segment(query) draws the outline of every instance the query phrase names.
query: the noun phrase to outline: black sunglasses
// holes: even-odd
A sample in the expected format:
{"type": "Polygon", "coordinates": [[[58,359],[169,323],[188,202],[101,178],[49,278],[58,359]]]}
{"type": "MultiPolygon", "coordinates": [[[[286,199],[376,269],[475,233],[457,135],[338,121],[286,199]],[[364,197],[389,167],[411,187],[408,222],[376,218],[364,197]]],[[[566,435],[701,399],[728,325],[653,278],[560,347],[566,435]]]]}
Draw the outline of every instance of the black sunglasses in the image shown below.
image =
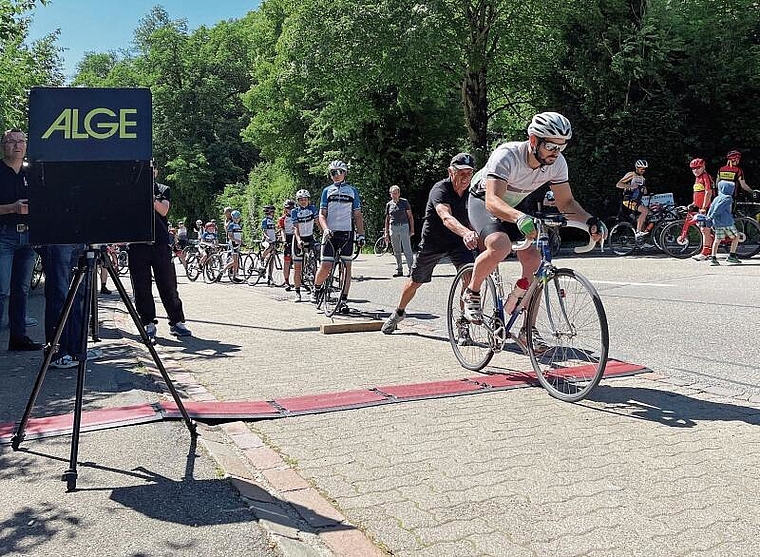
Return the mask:
{"type": "Polygon", "coordinates": [[[330,176],[334,177],[335,176],[341,175],[345,173],[345,171],[338,169],[334,169],[330,171],[330,176]]]}

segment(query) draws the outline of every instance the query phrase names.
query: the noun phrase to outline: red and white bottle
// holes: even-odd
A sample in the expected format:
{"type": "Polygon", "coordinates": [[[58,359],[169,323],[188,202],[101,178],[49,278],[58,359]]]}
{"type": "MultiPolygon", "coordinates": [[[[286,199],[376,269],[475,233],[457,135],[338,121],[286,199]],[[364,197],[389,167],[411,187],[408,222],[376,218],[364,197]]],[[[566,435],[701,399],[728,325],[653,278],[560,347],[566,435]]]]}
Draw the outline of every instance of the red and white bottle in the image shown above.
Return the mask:
{"type": "Polygon", "coordinates": [[[522,276],[516,283],[514,288],[508,296],[505,305],[505,311],[506,315],[510,315],[513,311],[529,288],[530,284],[529,280],[522,276]]]}

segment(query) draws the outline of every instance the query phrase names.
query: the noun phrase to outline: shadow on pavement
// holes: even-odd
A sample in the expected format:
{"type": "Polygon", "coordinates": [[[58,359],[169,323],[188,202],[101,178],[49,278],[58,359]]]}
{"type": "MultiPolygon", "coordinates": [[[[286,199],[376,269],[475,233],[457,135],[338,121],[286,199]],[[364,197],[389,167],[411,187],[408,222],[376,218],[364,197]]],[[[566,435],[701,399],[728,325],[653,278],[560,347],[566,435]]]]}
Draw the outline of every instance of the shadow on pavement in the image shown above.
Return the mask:
{"type": "Polygon", "coordinates": [[[667,391],[656,389],[629,387],[618,387],[607,385],[601,385],[596,387],[587,400],[604,403],[605,407],[588,407],[600,411],[659,423],[670,427],[683,428],[697,427],[699,421],[742,421],[751,425],[760,425],[760,411],[745,406],[709,401],[667,391]]]}

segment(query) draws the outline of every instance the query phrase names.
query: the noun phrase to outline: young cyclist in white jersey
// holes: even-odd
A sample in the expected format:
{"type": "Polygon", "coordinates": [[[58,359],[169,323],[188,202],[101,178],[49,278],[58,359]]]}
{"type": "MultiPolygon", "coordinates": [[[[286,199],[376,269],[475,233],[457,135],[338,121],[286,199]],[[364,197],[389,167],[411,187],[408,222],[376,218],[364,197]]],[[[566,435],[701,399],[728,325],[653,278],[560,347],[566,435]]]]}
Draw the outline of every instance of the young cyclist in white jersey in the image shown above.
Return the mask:
{"type": "MultiPolygon", "coordinates": [[[[574,198],[568,180],[568,166],[562,154],[572,136],[571,124],[561,113],[545,112],[534,116],[528,129],[528,141],[504,143],[493,152],[484,168],[473,177],[468,210],[470,225],[479,235],[485,250],[476,258],[470,283],[463,296],[465,318],[474,323],[482,322],[480,290],[483,281],[510,252],[514,241],[524,236],[529,239],[537,237],[534,219],[516,207],[527,195],[548,183],[554,195],[558,210],[571,215],[572,220],[585,221],[594,239],[601,239],[602,223],[584,210],[574,198]]],[[[522,268],[522,276],[530,280],[540,264],[540,253],[534,247],[516,253],[522,268]]]]}
{"type": "Polygon", "coordinates": [[[301,302],[302,271],[303,253],[304,249],[310,249],[314,242],[313,234],[315,221],[318,219],[318,210],[310,201],[310,194],[306,189],[301,189],[296,193],[297,205],[291,212],[291,217],[294,232],[292,250],[294,266],[294,281],[296,297],[296,302],[301,302]]]}
{"type": "Polygon", "coordinates": [[[241,283],[245,281],[238,276],[240,256],[240,250],[243,238],[242,234],[243,228],[241,222],[241,213],[237,209],[230,212],[230,220],[226,225],[228,248],[232,256],[231,260],[223,271],[231,270],[232,274],[232,282],[237,283],[241,283]]]}
{"type": "Polygon", "coordinates": [[[337,160],[330,163],[328,171],[333,183],[323,190],[320,203],[319,225],[323,232],[323,240],[320,264],[315,279],[315,287],[310,298],[313,303],[318,303],[321,295],[322,286],[336,258],[339,257],[346,261],[347,273],[345,290],[342,294],[338,310],[342,313],[350,312],[346,304],[351,281],[351,259],[353,255],[354,227],[356,231],[356,241],[362,246],[364,242],[364,225],[359,192],[354,186],[344,181],[348,171],[347,166],[343,161],[337,160]],[[343,246],[339,253],[334,253],[334,248],[343,246]]]}
{"type": "MultiPolygon", "coordinates": [[[[276,241],[276,223],[274,218],[275,208],[273,205],[267,205],[263,207],[264,217],[261,222],[260,227],[262,234],[262,245],[263,249],[257,272],[262,276],[266,271],[264,267],[264,263],[269,255],[275,247],[276,241]]],[[[254,277],[247,282],[251,286],[255,286],[257,281],[254,277]]]]}

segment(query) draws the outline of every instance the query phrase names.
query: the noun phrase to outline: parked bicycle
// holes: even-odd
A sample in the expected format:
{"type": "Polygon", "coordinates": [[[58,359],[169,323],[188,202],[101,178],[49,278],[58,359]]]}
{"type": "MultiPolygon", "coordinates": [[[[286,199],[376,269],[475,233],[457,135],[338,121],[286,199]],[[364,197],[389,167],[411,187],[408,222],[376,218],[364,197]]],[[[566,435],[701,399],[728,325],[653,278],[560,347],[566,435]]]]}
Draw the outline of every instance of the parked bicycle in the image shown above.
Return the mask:
{"type": "Polygon", "coordinates": [[[265,279],[267,286],[281,287],[285,284],[285,279],[283,269],[283,259],[281,250],[282,242],[268,243],[268,247],[264,246],[262,241],[255,241],[258,250],[254,258],[250,253],[253,263],[246,262],[246,273],[250,272],[250,279],[253,285],[257,285],[260,281],[265,279]]]}
{"type": "MultiPolygon", "coordinates": [[[[447,313],[449,340],[457,360],[467,369],[480,371],[512,340],[530,357],[531,363],[541,385],[553,396],[561,400],[573,402],[586,397],[599,382],[605,370],[609,347],[609,335],[606,314],[598,292],[588,279],[570,268],[558,268],[553,265],[547,228],[571,226],[588,231],[584,223],[568,222],[563,214],[537,215],[538,243],[541,261],[525,294],[509,314],[505,309],[505,288],[498,266],[483,284],[481,291],[483,319],[480,324],[471,323],[464,317],[462,295],[469,281],[473,268],[472,264],[462,267],[456,276],[449,291],[447,313]],[[521,316],[525,342],[520,342],[520,334],[511,332],[521,316]]],[[[594,248],[596,242],[591,238],[587,246],[575,248],[576,253],[584,253],[594,248]]],[[[528,248],[532,242],[525,242],[512,248],[516,250],[528,248]]]]}

